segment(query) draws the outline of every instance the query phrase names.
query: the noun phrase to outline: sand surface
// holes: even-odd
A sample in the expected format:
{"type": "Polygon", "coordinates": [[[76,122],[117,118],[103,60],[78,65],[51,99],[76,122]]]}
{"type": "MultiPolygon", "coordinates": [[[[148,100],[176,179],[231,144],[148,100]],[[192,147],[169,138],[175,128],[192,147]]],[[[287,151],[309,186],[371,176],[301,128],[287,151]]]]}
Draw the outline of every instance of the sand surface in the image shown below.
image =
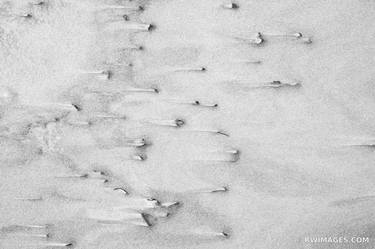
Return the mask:
{"type": "Polygon", "coordinates": [[[73,243],[73,248],[108,249],[126,248],[137,249],[225,249],[370,248],[374,246],[374,137],[375,109],[373,83],[375,19],[375,2],[365,0],[299,1],[293,0],[277,1],[239,0],[237,10],[221,8],[224,0],[87,1],[53,0],[42,6],[36,6],[25,0],[8,1],[0,0],[0,96],[1,108],[0,131],[0,249],[57,248],[56,243],[73,243]],[[370,238],[362,243],[312,243],[304,241],[306,237],[321,237],[370,238]],[[300,82],[300,86],[272,88],[258,87],[276,80],[287,82],[300,82]],[[296,38],[275,36],[271,34],[292,34],[296,32],[312,38],[312,44],[307,44],[296,38]],[[104,5],[144,6],[144,11],[105,9],[104,5]],[[265,42],[259,46],[245,42],[257,32],[264,34],[265,42]],[[139,23],[155,25],[151,32],[136,32],[139,23]],[[111,70],[112,74],[109,80],[102,75],[88,72],[111,70]],[[174,118],[185,122],[182,127],[169,127],[174,118]],[[142,137],[149,143],[141,148],[133,146],[142,137]],[[159,88],[159,93],[133,91],[133,90],[159,88]],[[38,228],[15,227],[17,225],[45,225],[49,226],[38,228]],[[188,104],[197,99],[206,107],[188,104]],[[130,17],[126,23],[122,17],[125,12],[130,17]],[[72,109],[72,102],[80,107],[80,111],[72,109]],[[32,18],[21,17],[26,13],[32,13],[32,18]],[[168,207],[167,202],[180,202],[168,207]],[[49,233],[48,239],[38,236],[49,233]],[[206,71],[196,71],[203,66],[206,71]]]}

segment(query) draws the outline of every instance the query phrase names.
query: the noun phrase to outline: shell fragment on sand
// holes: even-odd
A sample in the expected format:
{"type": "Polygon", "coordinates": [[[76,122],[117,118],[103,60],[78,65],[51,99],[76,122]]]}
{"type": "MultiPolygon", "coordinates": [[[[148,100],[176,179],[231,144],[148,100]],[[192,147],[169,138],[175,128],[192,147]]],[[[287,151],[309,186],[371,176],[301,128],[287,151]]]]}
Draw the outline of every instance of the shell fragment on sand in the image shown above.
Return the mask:
{"type": "Polygon", "coordinates": [[[129,195],[129,192],[125,189],[120,187],[116,187],[116,188],[111,189],[116,192],[122,193],[124,195],[129,195]]]}

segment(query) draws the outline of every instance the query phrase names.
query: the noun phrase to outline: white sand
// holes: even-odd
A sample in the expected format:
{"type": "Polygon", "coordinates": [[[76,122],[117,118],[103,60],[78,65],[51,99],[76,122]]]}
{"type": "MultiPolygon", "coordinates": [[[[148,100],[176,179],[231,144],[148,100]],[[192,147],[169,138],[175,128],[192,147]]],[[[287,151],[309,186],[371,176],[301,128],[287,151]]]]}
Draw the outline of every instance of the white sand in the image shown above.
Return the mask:
{"type": "MultiPolygon", "coordinates": [[[[52,1],[51,7],[45,9],[24,7],[27,1],[12,2],[10,10],[0,16],[1,37],[0,84],[12,89],[18,96],[12,104],[2,107],[0,169],[0,226],[6,227],[17,224],[53,224],[49,229],[51,243],[76,241],[76,248],[104,249],[125,248],[233,249],[262,248],[371,248],[374,244],[373,199],[374,191],[373,148],[349,145],[370,144],[374,137],[374,92],[372,84],[374,61],[374,2],[364,0],[320,1],[238,1],[239,10],[221,9],[224,0],[207,0],[143,1],[146,11],[130,15],[131,22],[156,25],[155,31],[132,34],[127,31],[114,32],[116,25],[109,25],[106,20],[121,20],[122,11],[93,12],[101,4],[117,4],[122,1],[52,1]],[[125,120],[108,118],[90,127],[80,113],[74,111],[64,123],[33,128],[27,136],[28,122],[50,119],[67,111],[25,106],[64,104],[76,100],[90,118],[109,109],[116,114],[125,115],[125,120]],[[143,226],[142,220],[121,224],[97,224],[85,210],[105,210],[118,206],[131,206],[130,213],[148,211],[153,228],[143,226]],[[257,32],[279,34],[301,33],[312,38],[313,44],[305,44],[293,38],[267,37],[264,45],[257,47],[240,42],[232,37],[250,37],[257,32]],[[303,240],[307,237],[370,237],[370,243],[307,243],[303,240]],[[132,206],[135,197],[143,201],[152,196],[162,202],[178,201],[184,204],[179,208],[132,206]],[[160,88],[160,93],[128,93],[119,96],[87,94],[87,89],[109,93],[131,88],[160,88]],[[301,87],[253,88],[260,84],[275,80],[292,82],[301,81],[301,87]],[[84,174],[93,170],[102,170],[107,175],[91,178],[56,179],[56,176],[84,174]],[[179,118],[187,122],[180,128],[154,125],[149,120],[173,120],[179,118]],[[110,81],[94,75],[84,75],[81,71],[106,70],[110,67],[114,74],[110,81]],[[144,138],[152,144],[142,149],[126,145],[126,139],[144,138]],[[185,104],[194,100],[218,104],[217,109],[185,104]],[[145,46],[143,51],[120,50],[130,44],[145,46]],[[16,14],[32,12],[37,20],[24,20],[16,14]],[[228,150],[240,150],[239,161],[233,160],[228,150]],[[112,191],[113,187],[124,187],[131,195],[112,191]],[[204,72],[180,69],[206,67],[204,72]],[[209,193],[226,186],[230,191],[209,193]],[[230,137],[213,133],[223,129],[230,137]],[[133,160],[147,154],[146,161],[133,160]],[[169,217],[163,217],[166,211],[172,212],[169,217]],[[120,66],[131,62],[134,67],[120,66]],[[221,232],[231,235],[225,239],[221,232]],[[111,180],[103,184],[104,178],[111,180]]],[[[3,229],[0,233],[0,248],[39,248],[47,241],[26,237],[12,237],[3,229]]],[[[121,2],[130,6],[137,6],[138,1],[121,2]]]]}

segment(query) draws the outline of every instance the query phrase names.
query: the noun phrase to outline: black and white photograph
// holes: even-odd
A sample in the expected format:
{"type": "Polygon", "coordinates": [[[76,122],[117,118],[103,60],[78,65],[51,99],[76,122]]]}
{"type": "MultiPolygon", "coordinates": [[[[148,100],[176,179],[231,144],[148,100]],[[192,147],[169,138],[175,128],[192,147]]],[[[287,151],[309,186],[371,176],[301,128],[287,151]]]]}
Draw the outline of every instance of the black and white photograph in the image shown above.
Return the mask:
{"type": "Polygon", "coordinates": [[[0,0],[0,249],[375,249],[375,1],[367,0],[0,0]]]}

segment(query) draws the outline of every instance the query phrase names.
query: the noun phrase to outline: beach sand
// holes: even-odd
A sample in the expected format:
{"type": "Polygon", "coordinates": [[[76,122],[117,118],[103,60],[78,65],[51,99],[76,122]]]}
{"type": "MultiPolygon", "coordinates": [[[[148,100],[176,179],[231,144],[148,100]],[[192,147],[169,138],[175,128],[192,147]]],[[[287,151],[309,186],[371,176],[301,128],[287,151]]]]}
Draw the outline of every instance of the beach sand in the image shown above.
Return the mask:
{"type": "Polygon", "coordinates": [[[73,248],[108,249],[122,248],[147,249],[177,248],[181,249],[314,248],[371,248],[374,244],[374,187],[373,151],[375,111],[373,83],[375,19],[373,2],[364,0],[300,1],[293,0],[277,1],[237,1],[238,9],[223,9],[224,0],[80,1],[51,0],[47,6],[32,6],[26,1],[1,1],[0,88],[1,109],[0,196],[0,249],[57,247],[49,243],[74,243],[73,248]],[[105,10],[98,8],[107,4],[136,7],[141,3],[145,11],[105,10]],[[153,24],[156,29],[149,32],[129,31],[129,23],[153,24]],[[258,46],[247,42],[260,31],[265,41],[258,46]],[[48,228],[14,229],[17,225],[49,224],[48,228]],[[292,86],[262,87],[272,81],[288,82],[292,86]],[[307,43],[290,35],[298,32],[311,39],[312,43],[307,43]],[[329,237],[343,242],[313,242],[309,240],[329,237]],[[143,147],[134,145],[134,139],[145,138],[149,144],[143,147]],[[181,127],[170,126],[176,118],[185,121],[181,127]],[[111,70],[110,80],[104,75],[90,72],[111,70]],[[159,89],[159,93],[133,91],[153,88],[159,89]],[[162,203],[178,201],[179,205],[164,207],[162,203]],[[30,234],[47,234],[49,238],[34,238],[30,234]],[[115,187],[121,187],[130,193],[112,191],[115,187]],[[124,23],[122,14],[127,12],[130,20],[124,23]],[[82,111],[72,109],[71,102],[81,107],[82,111]],[[25,13],[33,13],[33,18],[19,17],[25,13]],[[122,224],[111,224],[112,219],[122,220],[122,224]],[[128,49],[133,46],[143,46],[144,50],[128,49]],[[154,206],[151,196],[161,202],[154,206]],[[197,100],[203,105],[191,104],[197,100]],[[91,176],[76,177],[87,173],[91,176]]]}

